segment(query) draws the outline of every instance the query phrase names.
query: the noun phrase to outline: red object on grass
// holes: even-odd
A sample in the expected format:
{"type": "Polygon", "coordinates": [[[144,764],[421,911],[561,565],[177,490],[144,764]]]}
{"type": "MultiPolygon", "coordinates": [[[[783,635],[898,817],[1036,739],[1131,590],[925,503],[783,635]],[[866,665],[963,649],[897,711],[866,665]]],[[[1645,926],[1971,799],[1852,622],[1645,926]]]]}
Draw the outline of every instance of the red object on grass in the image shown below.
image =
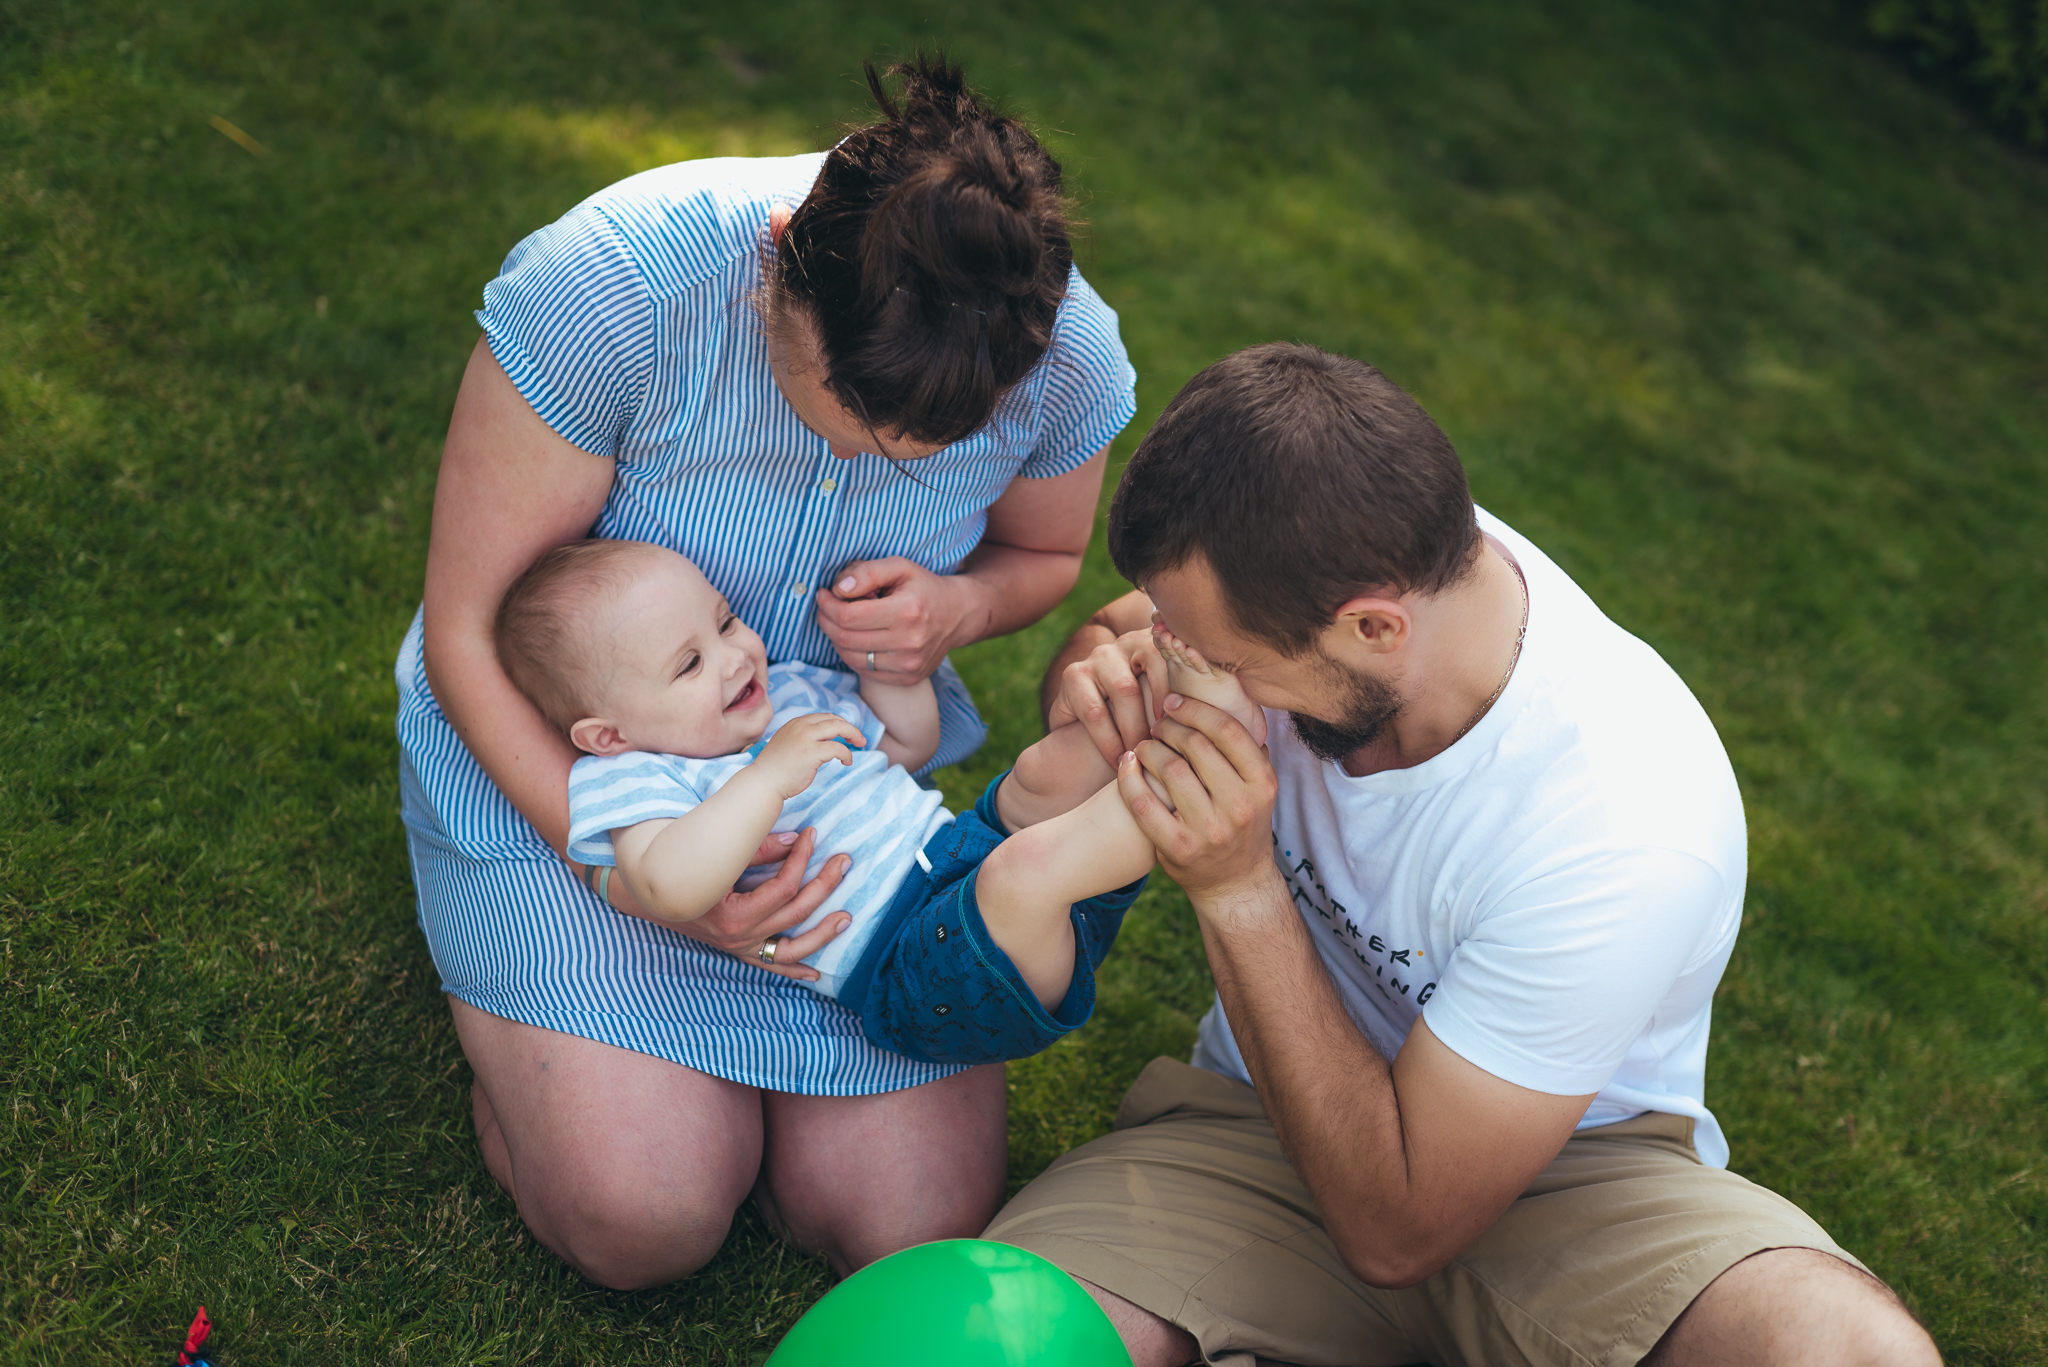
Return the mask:
{"type": "Polygon", "coordinates": [[[205,1307],[201,1304],[191,1323],[184,1345],[177,1358],[178,1367],[192,1367],[198,1360],[197,1355],[210,1335],[212,1324],[206,1313],[205,1307]]]}

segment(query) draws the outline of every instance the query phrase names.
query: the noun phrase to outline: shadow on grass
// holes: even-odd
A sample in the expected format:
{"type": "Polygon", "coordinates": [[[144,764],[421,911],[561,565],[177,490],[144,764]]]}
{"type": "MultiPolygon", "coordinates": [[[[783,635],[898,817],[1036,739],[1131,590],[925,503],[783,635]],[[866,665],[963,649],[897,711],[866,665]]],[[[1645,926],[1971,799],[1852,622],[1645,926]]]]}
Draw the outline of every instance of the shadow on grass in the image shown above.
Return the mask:
{"type": "MultiPolygon", "coordinates": [[[[942,36],[978,79],[1050,128],[1092,220],[1083,269],[1118,309],[1141,378],[1138,434],[1189,373],[1238,345],[1291,336],[1369,358],[1421,397],[1460,444],[1481,501],[1536,539],[1691,682],[1726,737],[1750,806],[1753,882],[1745,932],[1722,992],[1709,1085],[1744,1172],[1795,1197],[1907,1294],[1956,1362],[2028,1361],[2048,1349],[2040,1259],[2048,1010],[2043,564],[2048,179],[1795,10],[1687,14],[1612,2],[1161,9],[1061,2],[1032,11],[642,5],[222,5],[188,12],[65,2],[0,10],[0,382],[1,556],[0,1125],[16,1179],[0,1190],[0,1360],[38,1363],[166,1357],[196,1302],[216,1312],[220,1362],[749,1362],[825,1283],[743,1213],[725,1252],[695,1280],[639,1296],[592,1292],[531,1242],[473,1152],[463,1066],[416,929],[396,807],[390,658],[417,601],[437,451],[483,283],[515,240],[614,178],[682,156],[808,151],[859,108],[854,61],[942,36]],[[268,149],[260,158],[214,130],[226,118],[268,149]]],[[[1184,1054],[1210,990],[1185,899],[1160,885],[1133,912],[1089,1027],[1011,1073],[1012,1185],[1107,1125],[1122,1087],[1154,1053],[1184,1054]]],[[[1122,587],[1096,547],[1073,598],[1037,628],[959,653],[994,733],[988,749],[941,780],[960,806],[1036,734],[1036,672],[1074,622],[1122,587]]]]}

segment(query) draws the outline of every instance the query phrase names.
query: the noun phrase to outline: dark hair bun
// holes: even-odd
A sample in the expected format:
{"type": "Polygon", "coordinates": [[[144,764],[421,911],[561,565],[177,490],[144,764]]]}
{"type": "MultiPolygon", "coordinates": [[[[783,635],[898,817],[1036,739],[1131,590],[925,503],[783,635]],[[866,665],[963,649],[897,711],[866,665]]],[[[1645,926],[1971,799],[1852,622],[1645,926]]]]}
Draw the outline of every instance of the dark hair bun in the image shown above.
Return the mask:
{"type": "Polygon", "coordinates": [[[900,96],[892,98],[871,64],[864,69],[883,119],[856,130],[829,153],[818,180],[784,233],[769,275],[776,313],[791,302],[801,306],[823,352],[825,386],[872,429],[939,445],[958,441],[984,425],[1004,392],[1023,378],[1047,351],[1073,258],[1059,165],[1020,121],[999,115],[967,85],[959,68],[921,55],[889,72],[904,79],[900,96]]]}

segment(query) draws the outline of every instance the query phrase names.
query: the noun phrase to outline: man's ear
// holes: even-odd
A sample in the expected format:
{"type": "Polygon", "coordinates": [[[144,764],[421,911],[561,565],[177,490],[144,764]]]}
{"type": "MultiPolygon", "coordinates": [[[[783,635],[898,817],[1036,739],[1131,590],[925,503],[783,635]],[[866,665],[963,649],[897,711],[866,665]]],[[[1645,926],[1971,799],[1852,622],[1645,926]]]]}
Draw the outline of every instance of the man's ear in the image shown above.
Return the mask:
{"type": "Polygon", "coordinates": [[[572,724],[568,731],[569,739],[580,749],[591,755],[608,756],[626,752],[633,748],[615,725],[605,718],[583,718],[572,724]]]}
{"type": "Polygon", "coordinates": [[[782,237],[793,215],[792,211],[788,206],[777,204],[770,209],[769,225],[772,244],[779,248],[782,237]]]}
{"type": "Polygon", "coordinates": [[[1340,605],[1330,626],[1325,633],[1325,652],[1338,660],[1351,653],[1381,656],[1396,654],[1412,637],[1414,622],[1410,610],[1401,599],[1380,595],[1360,595],[1340,605]]]}

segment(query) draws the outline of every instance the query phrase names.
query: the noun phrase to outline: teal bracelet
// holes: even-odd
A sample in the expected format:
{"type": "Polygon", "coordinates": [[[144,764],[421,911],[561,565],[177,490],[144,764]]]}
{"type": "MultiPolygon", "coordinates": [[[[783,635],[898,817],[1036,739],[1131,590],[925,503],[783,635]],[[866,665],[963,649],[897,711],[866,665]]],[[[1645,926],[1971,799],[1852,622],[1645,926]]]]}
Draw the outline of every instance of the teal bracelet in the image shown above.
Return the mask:
{"type": "Polygon", "coordinates": [[[607,906],[611,905],[608,894],[609,881],[613,871],[613,866],[605,865],[598,876],[597,895],[600,901],[604,902],[607,906]]]}

